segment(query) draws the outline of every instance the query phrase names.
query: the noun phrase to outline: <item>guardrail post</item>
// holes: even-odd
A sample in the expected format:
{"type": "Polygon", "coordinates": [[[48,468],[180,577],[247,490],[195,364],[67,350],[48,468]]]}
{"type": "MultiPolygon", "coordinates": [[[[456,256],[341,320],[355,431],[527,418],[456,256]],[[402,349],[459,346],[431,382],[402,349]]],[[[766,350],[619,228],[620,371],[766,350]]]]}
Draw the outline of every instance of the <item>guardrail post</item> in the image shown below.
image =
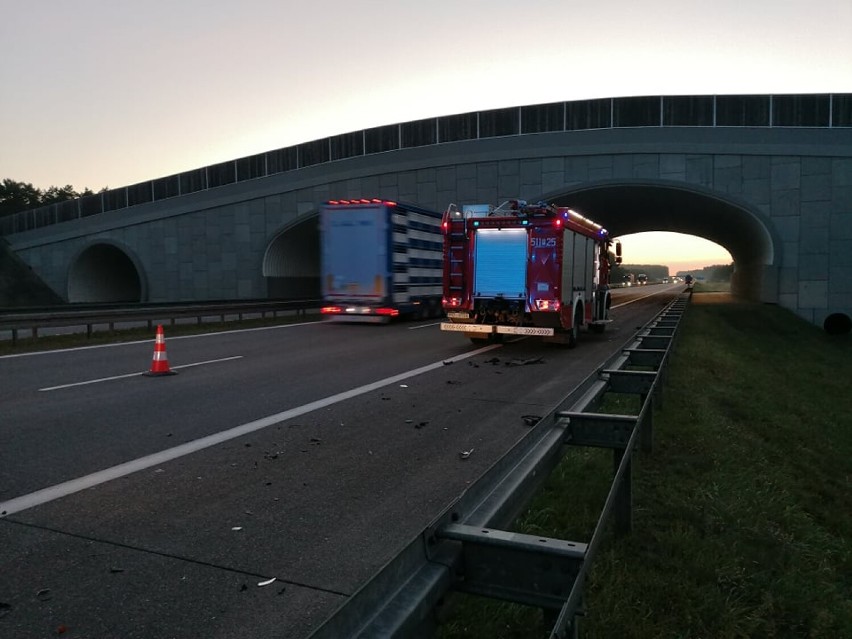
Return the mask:
{"type": "Polygon", "coordinates": [[[616,474],[623,460],[626,465],[625,471],[620,484],[617,489],[613,506],[614,521],[615,531],[617,535],[624,535],[632,532],[632,461],[628,452],[626,461],[625,459],[625,449],[613,449],[613,474],[616,474]]]}

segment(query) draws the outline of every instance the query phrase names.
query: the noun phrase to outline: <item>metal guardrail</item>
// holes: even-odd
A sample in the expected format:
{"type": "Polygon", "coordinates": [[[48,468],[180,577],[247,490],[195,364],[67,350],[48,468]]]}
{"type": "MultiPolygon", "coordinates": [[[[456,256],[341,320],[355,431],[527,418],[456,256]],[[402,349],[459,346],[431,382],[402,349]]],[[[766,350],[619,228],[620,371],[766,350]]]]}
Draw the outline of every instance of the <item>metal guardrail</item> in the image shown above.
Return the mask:
{"type": "Polygon", "coordinates": [[[320,300],[267,301],[225,302],[128,306],[109,305],[105,306],[78,306],[60,309],[24,309],[0,314],[0,330],[11,331],[13,344],[18,341],[20,331],[29,331],[33,339],[37,339],[41,328],[86,326],[86,337],[91,337],[96,326],[105,325],[109,331],[115,330],[116,325],[146,321],[149,330],[153,328],[153,321],[169,320],[173,326],[178,318],[194,318],[200,325],[204,318],[218,317],[224,322],[226,316],[236,316],[241,322],[246,314],[259,314],[264,318],[270,315],[274,318],[281,312],[295,312],[304,316],[309,309],[317,309],[322,305],[320,300]]]}
{"type": "Polygon", "coordinates": [[[597,372],[591,375],[536,424],[533,429],[395,557],[312,633],[311,639],[430,636],[438,627],[438,616],[446,597],[454,591],[482,595],[541,608],[552,625],[550,639],[577,637],[577,617],[582,601],[585,581],[611,516],[617,533],[624,534],[632,529],[632,452],[638,442],[645,453],[652,451],[652,408],[662,404],[662,380],[680,321],[690,296],[688,291],[667,306],[597,372]],[[562,457],[566,445],[612,448],[614,463],[614,478],[591,539],[584,543],[528,535],[502,530],[519,515],[562,457]],[[638,415],[605,414],[596,412],[608,392],[635,394],[642,400],[638,415]]]}

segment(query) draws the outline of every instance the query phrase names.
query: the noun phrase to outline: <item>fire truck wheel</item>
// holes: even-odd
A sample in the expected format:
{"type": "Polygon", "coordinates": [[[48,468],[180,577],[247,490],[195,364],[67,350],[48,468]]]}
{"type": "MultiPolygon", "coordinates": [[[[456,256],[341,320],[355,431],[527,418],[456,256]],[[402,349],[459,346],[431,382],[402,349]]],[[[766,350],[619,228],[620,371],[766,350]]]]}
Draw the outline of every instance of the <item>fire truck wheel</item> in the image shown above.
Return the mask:
{"type": "Polygon", "coordinates": [[[568,348],[572,348],[576,347],[578,342],[580,325],[582,321],[582,308],[578,306],[574,318],[573,325],[569,332],[567,344],[568,348]]]}

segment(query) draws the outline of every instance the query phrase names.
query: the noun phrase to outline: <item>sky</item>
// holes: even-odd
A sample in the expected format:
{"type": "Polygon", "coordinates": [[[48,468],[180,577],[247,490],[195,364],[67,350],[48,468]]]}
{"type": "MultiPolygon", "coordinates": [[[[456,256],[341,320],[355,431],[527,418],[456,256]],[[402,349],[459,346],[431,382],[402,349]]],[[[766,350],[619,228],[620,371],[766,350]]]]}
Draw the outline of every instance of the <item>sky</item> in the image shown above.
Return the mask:
{"type": "MultiPolygon", "coordinates": [[[[442,115],[538,103],[624,96],[797,93],[852,93],[852,2],[848,0],[612,0],[596,3],[574,0],[383,0],[144,0],[0,0],[0,176],[39,187],[72,185],[76,190],[118,187],[349,131],[442,115]]],[[[730,263],[730,255],[712,243],[673,243],[660,236],[623,242],[643,263],[730,263]]]]}

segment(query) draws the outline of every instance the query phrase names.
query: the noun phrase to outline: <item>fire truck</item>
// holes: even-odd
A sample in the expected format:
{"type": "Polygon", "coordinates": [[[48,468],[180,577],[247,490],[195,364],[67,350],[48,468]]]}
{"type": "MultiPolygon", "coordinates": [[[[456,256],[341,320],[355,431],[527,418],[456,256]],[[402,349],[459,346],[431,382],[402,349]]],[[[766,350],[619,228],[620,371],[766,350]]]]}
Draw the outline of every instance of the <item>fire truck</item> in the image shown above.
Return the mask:
{"type": "MultiPolygon", "coordinates": [[[[577,342],[581,325],[600,333],[610,321],[609,249],[613,242],[604,228],[572,209],[542,202],[529,204],[522,200],[510,200],[497,207],[489,205],[450,205],[442,217],[443,247],[443,307],[449,321],[441,323],[441,330],[462,333],[475,343],[501,340],[505,335],[534,336],[573,347],[577,342]]],[[[615,242],[616,263],[621,263],[621,244],[615,242]]]]}

